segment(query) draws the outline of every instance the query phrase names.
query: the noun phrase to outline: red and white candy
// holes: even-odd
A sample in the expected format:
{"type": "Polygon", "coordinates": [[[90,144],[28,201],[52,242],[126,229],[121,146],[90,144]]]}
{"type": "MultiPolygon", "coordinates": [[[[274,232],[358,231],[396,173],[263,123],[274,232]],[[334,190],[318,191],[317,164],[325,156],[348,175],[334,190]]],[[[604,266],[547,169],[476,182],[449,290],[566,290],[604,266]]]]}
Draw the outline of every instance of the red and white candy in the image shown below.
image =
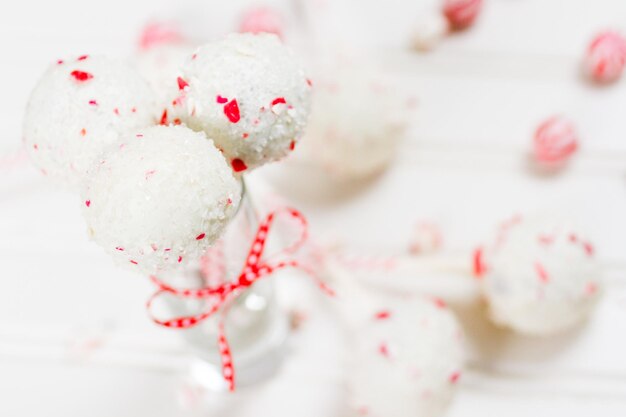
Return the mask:
{"type": "Polygon", "coordinates": [[[621,35],[615,32],[610,31],[601,33],[594,38],[588,47],[584,62],[585,70],[588,76],[595,81],[601,83],[608,83],[613,82],[620,78],[624,70],[626,63],[626,39],[621,35]]]}
{"type": "Polygon", "coordinates": [[[23,125],[23,139],[32,160],[44,174],[59,180],[72,188],[78,187],[92,163],[106,146],[117,141],[124,132],[154,124],[157,116],[156,100],[149,86],[137,72],[123,62],[103,57],[85,55],[69,59],[59,60],[46,71],[31,94],[25,113],[23,125]]]}
{"type": "Polygon", "coordinates": [[[309,112],[311,91],[311,83],[294,57],[274,34],[232,34],[222,39],[202,46],[184,63],[178,82],[181,96],[176,105],[183,106],[182,121],[195,130],[205,132],[225,154],[234,170],[239,172],[281,159],[292,151],[304,129],[309,112]]]}
{"type": "Polygon", "coordinates": [[[204,134],[181,126],[155,126],[125,135],[118,144],[112,145],[90,172],[82,196],[83,212],[91,238],[102,247],[119,263],[145,274],[153,274],[176,267],[184,262],[199,259],[218,237],[236,211],[240,200],[241,186],[220,152],[204,134]]]}
{"type": "Polygon", "coordinates": [[[442,8],[442,12],[450,24],[451,28],[455,30],[462,30],[472,25],[481,11],[482,5],[482,0],[444,0],[442,8]]]}
{"type": "Polygon", "coordinates": [[[355,350],[350,354],[354,365],[349,371],[349,404],[354,416],[384,417],[394,416],[435,417],[442,415],[451,400],[462,373],[464,364],[464,349],[462,331],[455,317],[440,299],[395,300],[371,309],[356,331],[355,350]]]}
{"type": "Polygon", "coordinates": [[[242,13],[239,24],[239,32],[244,33],[272,33],[282,38],[283,35],[284,25],[283,19],[279,12],[271,8],[264,6],[250,8],[242,13]]]}
{"type": "Polygon", "coordinates": [[[506,326],[522,333],[534,335],[546,335],[566,330],[578,324],[586,318],[598,299],[601,275],[601,271],[594,257],[594,249],[587,239],[575,229],[560,222],[545,218],[535,218],[523,219],[518,217],[501,225],[498,235],[491,244],[477,251],[475,259],[475,271],[481,281],[483,291],[489,305],[491,318],[498,324],[506,326]]]}
{"type": "Polygon", "coordinates": [[[543,122],[537,129],[533,138],[534,152],[535,159],[539,162],[549,164],[565,162],[574,154],[578,147],[578,136],[574,126],[569,120],[559,116],[554,116],[543,122]]]}

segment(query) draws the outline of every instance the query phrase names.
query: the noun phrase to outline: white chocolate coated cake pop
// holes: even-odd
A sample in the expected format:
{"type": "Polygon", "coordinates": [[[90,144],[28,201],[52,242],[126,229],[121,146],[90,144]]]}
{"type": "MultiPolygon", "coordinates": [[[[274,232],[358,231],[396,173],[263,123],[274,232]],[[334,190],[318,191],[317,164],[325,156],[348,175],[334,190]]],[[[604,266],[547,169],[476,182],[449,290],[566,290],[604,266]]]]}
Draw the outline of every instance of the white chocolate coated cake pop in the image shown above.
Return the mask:
{"type": "Polygon", "coordinates": [[[195,130],[205,132],[223,152],[236,173],[285,157],[295,146],[304,129],[309,112],[311,84],[291,53],[274,34],[231,34],[231,35],[200,47],[184,64],[179,82],[181,91],[180,105],[184,106],[182,121],[195,130]]]}
{"type": "Polygon", "coordinates": [[[146,127],[155,123],[157,112],[155,99],[149,86],[136,71],[123,62],[103,57],[85,55],[68,60],[59,60],[46,71],[31,94],[26,110],[23,125],[23,140],[32,160],[45,174],[66,184],[71,188],[78,188],[91,164],[104,147],[118,140],[121,134],[129,130],[146,127]]]}
{"type": "Polygon", "coordinates": [[[396,300],[387,307],[379,307],[371,310],[370,316],[360,329],[356,339],[356,350],[353,354],[354,367],[349,374],[349,402],[353,415],[376,417],[401,416],[424,417],[436,417],[441,415],[448,406],[463,369],[464,359],[464,347],[461,329],[456,319],[440,299],[396,300]]]}
{"type": "Polygon", "coordinates": [[[236,211],[241,198],[241,185],[217,148],[204,134],[181,126],[155,126],[124,136],[120,144],[112,146],[90,172],[82,194],[84,215],[91,238],[102,247],[120,263],[146,274],[152,274],[175,267],[182,262],[199,258],[218,237],[236,211]]]}
{"type": "Polygon", "coordinates": [[[360,73],[358,70],[350,73],[340,73],[335,77],[319,82],[314,93],[312,111],[303,147],[307,158],[323,168],[335,177],[348,180],[373,177],[383,171],[393,160],[408,124],[408,116],[411,105],[408,99],[404,99],[389,85],[377,75],[360,73]]]}
{"type": "Polygon", "coordinates": [[[595,260],[593,247],[584,236],[570,226],[542,217],[524,219],[517,217],[502,225],[494,243],[476,252],[476,268],[494,322],[511,328],[522,333],[534,335],[546,335],[569,329],[585,319],[598,299],[601,270],[595,260]]]}

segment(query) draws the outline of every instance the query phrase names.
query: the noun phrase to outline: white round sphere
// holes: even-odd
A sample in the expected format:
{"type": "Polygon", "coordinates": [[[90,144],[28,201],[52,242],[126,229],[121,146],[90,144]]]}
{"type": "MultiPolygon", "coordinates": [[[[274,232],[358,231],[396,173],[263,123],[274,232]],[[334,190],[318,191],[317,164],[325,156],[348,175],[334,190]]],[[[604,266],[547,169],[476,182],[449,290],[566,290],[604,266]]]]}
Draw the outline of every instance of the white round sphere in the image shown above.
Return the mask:
{"type": "Polygon", "coordinates": [[[219,151],[205,135],[181,126],[154,126],[124,136],[121,143],[111,148],[89,174],[82,194],[84,215],[90,236],[120,263],[146,274],[172,269],[183,262],[198,259],[219,236],[237,210],[241,196],[241,185],[219,151]]]}
{"type": "Polygon", "coordinates": [[[183,121],[194,130],[204,131],[226,155],[234,170],[238,172],[283,158],[293,149],[303,131],[309,113],[311,84],[291,53],[274,34],[232,34],[222,39],[202,46],[182,66],[182,78],[184,95],[183,102],[184,108],[183,121]]]}
{"type": "Polygon", "coordinates": [[[378,76],[356,72],[341,73],[335,78],[318,82],[313,97],[313,105],[305,139],[303,143],[303,156],[335,177],[346,180],[356,180],[368,178],[380,173],[392,163],[407,126],[411,105],[410,101],[399,94],[378,76]]]}
{"type": "Polygon", "coordinates": [[[356,342],[356,351],[352,353],[354,367],[349,374],[349,403],[354,415],[374,417],[403,416],[420,417],[435,417],[441,415],[448,406],[463,369],[464,352],[462,331],[456,319],[441,300],[418,299],[397,301],[371,310],[369,319],[358,331],[356,342]]]}
{"type": "Polygon", "coordinates": [[[148,126],[155,123],[157,113],[156,102],[150,87],[134,69],[120,61],[98,56],[82,56],[72,60],[60,60],[46,71],[31,94],[26,110],[23,125],[23,140],[33,161],[43,173],[63,182],[71,188],[78,188],[93,161],[106,146],[117,141],[120,135],[127,131],[148,126]]]}
{"type": "Polygon", "coordinates": [[[598,299],[601,271],[594,257],[593,248],[583,235],[570,226],[547,218],[534,217],[526,219],[516,218],[503,224],[493,244],[484,248],[478,258],[483,291],[488,302],[492,321],[526,334],[539,335],[551,334],[571,328],[586,318],[598,299]]]}

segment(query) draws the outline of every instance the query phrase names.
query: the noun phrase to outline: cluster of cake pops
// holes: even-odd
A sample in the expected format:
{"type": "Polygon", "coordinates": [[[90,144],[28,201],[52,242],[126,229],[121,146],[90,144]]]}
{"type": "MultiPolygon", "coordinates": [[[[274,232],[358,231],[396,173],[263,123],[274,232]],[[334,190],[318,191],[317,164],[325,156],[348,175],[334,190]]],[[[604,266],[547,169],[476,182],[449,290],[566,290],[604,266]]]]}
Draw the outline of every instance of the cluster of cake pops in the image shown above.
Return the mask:
{"type": "Polygon", "coordinates": [[[174,268],[179,264],[199,257],[218,238],[237,210],[242,194],[241,176],[243,172],[288,156],[302,135],[310,107],[311,83],[291,53],[274,34],[233,34],[195,49],[179,39],[157,31],[144,43],[148,54],[155,38],[169,45],[167,56],[171,58],[164,71],[143,77],[137,69],[115,59],[86,55],[54,63],[43,75],[30,97],[24,120],[24,142],[34,162],[42,172],[79,192],[90,236],[119,262],[146,274],[174,268]]]}

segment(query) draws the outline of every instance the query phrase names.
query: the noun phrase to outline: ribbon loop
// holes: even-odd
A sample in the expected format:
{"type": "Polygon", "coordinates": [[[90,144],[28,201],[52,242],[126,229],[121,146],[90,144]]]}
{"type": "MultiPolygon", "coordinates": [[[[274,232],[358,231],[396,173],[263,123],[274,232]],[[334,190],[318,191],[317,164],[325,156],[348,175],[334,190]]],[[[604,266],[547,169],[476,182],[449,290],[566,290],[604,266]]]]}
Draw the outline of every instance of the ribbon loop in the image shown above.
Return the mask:
{"type": "Polygon", "coordinates": [[[157,287],[157,291],[149,298],[147,305],[148,312],[154,323],[169,328],[186,329],[196,326],[219,312],[223,314],[218,323],[218,346],[222,361],[222,373],[230,391],[235,391],[235,371],[230,347],[224,329],[224,317],[228,309],[229,301],[233,300],[243,291],[262,278],[284,268],[297,268],[305,272],[315,280],[319,288],[330,295],[334,295],[333,291],[315,274],[313,270],[292,259],[286,259],[270,262],[271,259],[292,254],[298,251],[306,242],[308,235],[308,225],[305,217],[297,210],[285,207],[269,213],[260,223],[242,269],[236,280],[228,282],[224,276],[216,277],[215,270],[224,275],[223,260],[216,259],[222,255],[220,248],[219,256],[213,255],[210,260],[219,261],[219,267],[209,271],[209,266],[206,259],[200,263],[204,277],[218,283],[200,288],[176,288],[165,283],[154,276],[149,277],[157,287]],[[154,301],[166,293],[181,299],[190,299],[205,300],[210,303],[208,308],[201,313],[167,319],[159,319],[151,312],[154,301]],[[296,220],[299,226],[298,238],[271,256],[264,256],[268,236],[274,222],[279,215],[287,215],[296,220]]]}

